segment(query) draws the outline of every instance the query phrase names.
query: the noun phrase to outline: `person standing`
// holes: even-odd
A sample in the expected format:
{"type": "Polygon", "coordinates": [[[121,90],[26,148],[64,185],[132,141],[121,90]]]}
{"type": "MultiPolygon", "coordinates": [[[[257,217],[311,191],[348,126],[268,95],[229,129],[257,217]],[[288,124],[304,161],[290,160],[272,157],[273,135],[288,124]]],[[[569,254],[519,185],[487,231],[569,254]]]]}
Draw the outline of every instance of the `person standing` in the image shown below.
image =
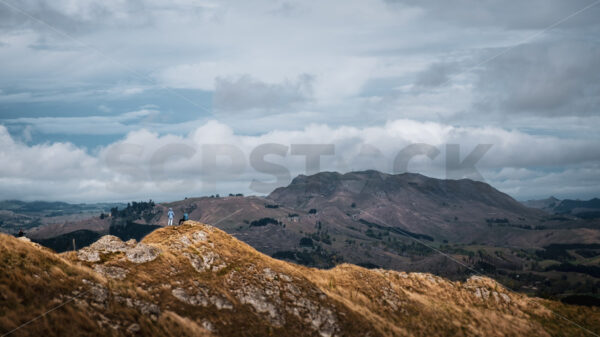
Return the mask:
{"type": "Polygon", "coordinates": [[[172,209],[173,208],[169,208],[168,215],[168,226],[172,226],[173,224],[174,213],[172,209]]]}

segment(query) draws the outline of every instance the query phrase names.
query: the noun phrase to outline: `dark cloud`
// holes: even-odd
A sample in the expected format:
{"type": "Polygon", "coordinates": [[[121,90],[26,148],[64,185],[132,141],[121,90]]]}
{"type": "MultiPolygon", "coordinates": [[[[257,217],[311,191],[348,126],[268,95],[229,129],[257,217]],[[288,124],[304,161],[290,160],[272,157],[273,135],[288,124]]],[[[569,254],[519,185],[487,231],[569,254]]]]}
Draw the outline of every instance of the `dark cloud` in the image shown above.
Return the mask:
{"type": "MultiPolygon", "coordinates": [[[[180,138],[188,142],[249,142],[241,147],[248,151],[259,141],[287,144],[293,141],[336,144],[336,152],[356,146],[358,138],[379,148],[389,158],[404,143],[462,144],[466,154],[478,144],[495,144],[482,162],[483,175],[515,195],[533,192],[537,186],[590,193],[599,189],[589,177],[599,175],[598,137],[600,96],[600,4],[576,15],[571,15],[596,0],[468,0],[348,0],[342,7],[335,1],[302,2],[294,1],[144,1],[0,0],[0,122],[7,130],[0,130],[0,156],[15,159],[0,168],[0,195],[99,198],[82,190],[97,191],[113,179],[97,155],[86,150],[110,145],[121,134],[138,134],[134,130],[145,129],[138,138],[127,136],[127,140],[154,149],[180,138]],[[163,112],[154,120],[147,116],[124,119],[114,117],[146,104],[158,105],[163,112]],[[86,173],[84,177],[76,175],[59,190],[55,178],[70,179],[72,170],[86,173]],[[222,124],[206,122],[206,110],[215,113],[222,124]],[[39,160],[61,164],[40,170],[39,160]],[[47,25],[5,5],[7,1],[47,25]],[[212,110],[203,108],[212,98],[212,110]],[[69,146],[57,141],[73,142],[69,146]]],[[[127,198],[162,192],[151,187],[127,198]]],[[[198,161],[189,163],[189,174],[197,175],[198,161]]],[[[364,160],[364,169],[378,164],[371,158],[364,160]]],[[[327,169],[343,170],[342,164],[327,169]]]]}
{"type": "Polygon", "coordinates": [[[215,88],[213,99],[213,107],[219,112],[235,112],[246,111],[256,109],[275,112],[284,112],[280,109],[289,109],[301,103],[309,101],[312,96],[314,76],[306,75],[302,75],[295,81],[285,81],[282,83],[272,84],[263,82],[247,75],[234,78],[228,78],[220,77],[216,79],[215,88]]]}
{"type": "MultiPolygon", "coordinates": [[[[433,19],[443,21],[462,26],[474,26],[478,27],[489,26],[494,26],[511,29],[534,29],[545,28],[558,22],[586,7],[595,3],[590,0],[572,0],[568,1],[558,0],[531,0],[527,1],[507,0],[460,0],[450,1],[428,0],[385,0],[388,4],[401,5],[422,8],[427,16],[433,19]]],[[[564,27],[578,27],[599,24],[598,17],[600,17],[600,3],[597,3],[561,24],[564,27]]]]}
{"type": "MultiPolygon", "coordinates": [[[[546,116],[595,115],[600,104],[600,44],[587,41],[548,41],[519,46],[485,64],[478,73],[479,77],[475,87],[478,105],[506,113],[528,113],[546,116]]],[[[489,51],[491,56],[502,51],[501,50],[489,51]]]]}
{"type": "Polygon", "coordinates": [[[202,6],[191,4],[187,5],[179,4],[172,4],[150,3],[138,0],[108,1],[77,1],[73,2],[66,0],[45,1],[41,0],[2,0],[0,4],[0,30],[8,30],[31,29],[43,34],[57,35],[55,29],[64,34],[94,33],[101,29],[114,28],[127,28],[153,25],[161,20],[161,16],[176,13],[183,19],[189,17],[201,18],[207,9],[202,6]]]}
{"type": "Polygon", "coordinates": [[[422,87],[434,87],[448,84],[451,79],[450,76],[460,70],[460,66],[456,63],[450,62],[452,63],[441,62],[439,63],[435,63],[431,65],[425,70],[418,74],[415,83],[416,85],[422,87]]]}
{"type": "Polygon", "coordinates": [[[61,1],[54,2],[36,1],[12,1],[8,0],[0,2],[0,29],[5,30],[32,29],[42,32],[55,33],[47,26],[72,34],[91,31],[97,24],[110,17],[108,11],[99,4],[90,4],[87,9],[85,16],[80,13],[69,12],[64,6],[61,6],[61,1]]]}

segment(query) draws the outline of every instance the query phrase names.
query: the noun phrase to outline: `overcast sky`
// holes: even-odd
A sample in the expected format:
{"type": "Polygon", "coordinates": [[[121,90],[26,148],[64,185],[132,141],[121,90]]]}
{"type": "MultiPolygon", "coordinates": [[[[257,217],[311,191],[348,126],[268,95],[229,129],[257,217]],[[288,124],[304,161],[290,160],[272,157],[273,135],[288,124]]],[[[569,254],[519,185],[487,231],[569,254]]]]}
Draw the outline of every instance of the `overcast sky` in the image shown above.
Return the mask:
{"type": "Polygon", "coordinates": [[[321,153],[321,170],[338,171],[373,169],[395,173],[406,170],[440,178],[470,178],[483,180],[518,199],[554,197],[585,199],[600,196],[600,0],[474,1],[394,0],[298,1],[172,1],[0,0],[0,199],[57,200],[80,202],[144,199],[167,200],[217,193],[264,194],[276,186],[286,185],[296,175],[315,171],[302,144],[331,144],[310,149],[309,156],[321,153]],[[473,170],[453,170],[456,161],[473,170]]]}

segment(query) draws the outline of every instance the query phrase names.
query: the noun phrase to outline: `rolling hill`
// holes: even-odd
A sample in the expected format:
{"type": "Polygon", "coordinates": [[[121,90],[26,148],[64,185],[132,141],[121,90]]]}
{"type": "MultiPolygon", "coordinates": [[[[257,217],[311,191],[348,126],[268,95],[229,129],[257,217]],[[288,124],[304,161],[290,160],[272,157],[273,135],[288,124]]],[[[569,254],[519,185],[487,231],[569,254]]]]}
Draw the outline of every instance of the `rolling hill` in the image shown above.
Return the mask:
{"type": "Polygon", "coordinates": [[[593,219],[600,218],[600,198],[595,198],[588,200],[576,200],[568,199],[560,200],[553,197],[549,198],[540,200],[529,200],[523,203],[526,206],[540,209],[552,214],[565,215],[571,215],[579,218],[588,219],[593,219]]]}
{"type": "MultiPolygon", "coordinates": [[[[113,234],[124,240],[141,237],[158,226],[167,225],[166,211],[172,206],[178,218],[186,211],[191,219],[214,225],[269,256],[313,267],[330,268],[345,262],[371,268],[383,268],[404,271],[429,272],[455,280],[465,280],[476,270],[511,285],[512,289],[550,298],[569,300],[573,296],[587,296],[585,302],[600,303],[600,281],[594,269],[600,261],[600,222],[569,217],[557,217],[540,210],[527,207],[485,183],[468,180],[439,180],[416,174],[391,175],[373,171],[344,173],[326,172],[295,178],[288,186],[277,189],[266,197],[240,196],[191,198],[162,204],[135,203],[114,213],[111,217],[61,225],[45,226],[28,234],[36,240],[58,251],[68,250],[69,229],[96,231],[99,235],[113,234]],[[62,238],[51,238],[53,230],[62,238]]],[[[79,232],[86,235],[76,239],[78,248],[89,242],[89,233],[79,232]]]]}
{"type": "Polygon", "coordinates": [[[365,336],[547,336],[556,335],[585,336],[591,332],[600,333],[600,309],[567,305],[511,292],[487,277],[472,277],[464,282],[454,282],[429,274],[400,272],[381,269],[370,270],[345,263],[329,270],[313,269],[274,259],[261,253],[217,228],[189,220],[181,226],[157,229],[139,242],[132,240],[125,242],[113,236],[105,236],[88,247],[59,255],[36,244],[0,234],[0,332],[18,336],[135,336],[365,336]]]}

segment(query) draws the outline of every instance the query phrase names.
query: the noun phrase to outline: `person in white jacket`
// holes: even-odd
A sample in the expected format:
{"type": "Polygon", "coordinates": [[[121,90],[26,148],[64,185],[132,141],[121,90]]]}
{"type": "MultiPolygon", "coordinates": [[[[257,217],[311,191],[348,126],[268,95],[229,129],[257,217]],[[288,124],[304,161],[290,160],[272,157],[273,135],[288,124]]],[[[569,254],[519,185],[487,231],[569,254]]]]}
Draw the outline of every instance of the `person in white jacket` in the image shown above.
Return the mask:
{"type": "Polygon", "coordinates": [[[172,209],[173,208],[169,208],[168,215],[168,226],[172,226],[173,224],[174,213],[172,209]]]}

